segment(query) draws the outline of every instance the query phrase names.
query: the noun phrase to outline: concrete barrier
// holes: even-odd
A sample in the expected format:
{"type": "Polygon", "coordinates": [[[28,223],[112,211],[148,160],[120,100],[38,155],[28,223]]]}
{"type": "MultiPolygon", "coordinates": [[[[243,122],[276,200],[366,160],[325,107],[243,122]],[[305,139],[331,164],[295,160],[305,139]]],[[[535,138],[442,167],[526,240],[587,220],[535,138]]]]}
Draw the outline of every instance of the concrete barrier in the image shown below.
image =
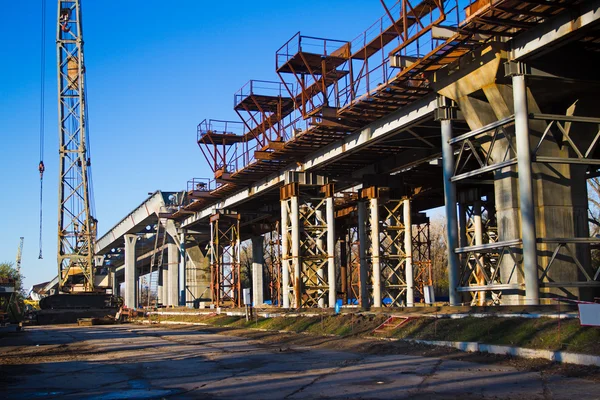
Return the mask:
{"type": "Polygon", "coordinates": [[[484,344],[475,342],[464,342],[438,341],[411,339],[400,339],[408,342],[447,347],[455,348],[467,352],[480,352],[501,355],[507,355],[531,359],[536,358],[546,359],[555,362],[592,366],[600,366],[600,356],[549,350],[533,349],[509,346],[484,344]]]}

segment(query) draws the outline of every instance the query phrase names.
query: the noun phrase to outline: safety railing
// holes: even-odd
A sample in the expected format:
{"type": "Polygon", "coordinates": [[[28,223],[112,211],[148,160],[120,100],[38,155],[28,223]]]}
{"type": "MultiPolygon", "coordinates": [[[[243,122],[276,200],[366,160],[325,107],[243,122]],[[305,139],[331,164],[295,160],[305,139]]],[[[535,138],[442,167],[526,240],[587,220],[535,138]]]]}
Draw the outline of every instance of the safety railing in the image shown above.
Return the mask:
{"type": "Polygon", "coordinates": [[[258,80],[250,80],[235,93],[234,98],[234,108],[238,106],[245,99],[252,95],[275,97],[288,97],[288,92],[286,88],[286,83],[281,82],[258,80]]]}
{"type": "Polygon", "coordinates": [[[276,70],[278,70],[290,61],[295,56],[302,52],[326,56],[335,55],[344,46],[349,45],[346,41],[307,36],[302,35],[298,32],[276,51],[276,70]]]}

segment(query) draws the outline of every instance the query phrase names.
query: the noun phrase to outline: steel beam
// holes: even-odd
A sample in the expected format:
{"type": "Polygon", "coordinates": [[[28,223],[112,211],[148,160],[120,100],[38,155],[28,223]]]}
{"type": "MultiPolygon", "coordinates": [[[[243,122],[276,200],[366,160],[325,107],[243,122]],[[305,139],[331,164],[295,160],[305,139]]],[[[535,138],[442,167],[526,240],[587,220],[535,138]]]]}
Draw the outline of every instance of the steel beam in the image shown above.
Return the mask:
{"type": "Polygon", "coordinates": [[[405,279],[407,287],[406,296],[406,303],[408,307],[414,307],[414,278],[412,252],[412,230],[411,207],[410,200],[406,198],[403,202],[403,221],[405,230],[404,239],[405,267],[405,279]]]}
{"type": "Polygon", "coordinates": [[[374,307],[382,307],[381,273],[380,252],[380,238],[379,209],[379,198],[372,198],[369,200],[370,216],[370,241],[369,239],[370,246],[372,273],[373,301],[374,307]]]}
{"type": "Polygon", "coordinates": [[[523,262],[526,290],[526,305],[539,305],[539,281],[537,267],[537,253],[535,219],[535,210],[532,175],[531,151],[530,146],[527,95],[525,75],[512,75],[515,117],[515,131],[518,156],[518,169],[519,199],[521,218],[521,235],[523,242],[523,262]]]}
{"type": "Polygon", "coordinates": [[[448,240],[448,266],[449,288],[449,295],[450,305],[456,306],[461,304],[460,297],[456,289],[459,281],[459,270],[460,266],[458,258],[454,250],[459,247],[458,242],[457,217],[457,210],[456,191],[455,184],[451,181],[454,171],[455,166],[453,149],[450,141],[453,135],[452,128],[452,122],[449,118],[440,120],[441,126],[443,161],[444,194],[445,204],[445,212],[447,219],[446,233],[448,240]]]}
{"type": "Polygon", "coordinates": [[[280,200],[281,210],[281,219],[280,224],[281,228],[281,241],[282,245],[281,256],[282,289],[282,304],[283,308],[288,309],[290,308],[290,271],[291,261],[289,257],[290,248],[289,233],[290,226],[287,200],[280,200]]]}
{"type": "Polygon", "coordinates": [[[293,279],[292,283],[293,291],[293,300],[294,298],[293,307],[296,308],[301,308],[302,304],[302,280],[301,275],[302,261],[300,258],[300,230],[299,207],[299,203],[297,195],[290,198],[290,214],[291,236],[291,253],[292,257],[291,264],[291,269],[293,272],[293,279]]]}
{"type": "Polygon", "coordinates": [[[326,211],[327,233],[327,243],[328,265],[328,275],[329,293],[328,304],[330,308],[335,307],[337,290],[336,290],[335,257],[335,244],[336,240],[335,231],[334,203],[333,198],[333,194],[332,194],[326,198],[326,211]]]}
{"type": "Polygon", "coordinates": [[[359,269],[360,283],[360,304],[361,308],[366,310],[370,307],[370,303],[368,285],[368,272],[367,249],[367,244],[370,240],[366,229],[367,225],[367,206],[365,200],[358,202],[357,208],[358,214],[358,227],[359,249],[360,265],[359,269]]]}

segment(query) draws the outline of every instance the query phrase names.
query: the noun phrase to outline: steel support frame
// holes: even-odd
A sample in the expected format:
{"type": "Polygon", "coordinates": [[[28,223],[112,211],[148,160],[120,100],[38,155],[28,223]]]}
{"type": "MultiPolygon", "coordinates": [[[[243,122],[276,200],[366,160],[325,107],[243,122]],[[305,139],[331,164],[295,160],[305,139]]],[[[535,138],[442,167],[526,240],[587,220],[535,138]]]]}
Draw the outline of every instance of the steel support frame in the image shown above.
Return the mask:
{"type": "Polygon", "coordinates": [[[282,219],[281,223],[282,241],[282,264],[283,308],[335,307],[336,299],[335,246],[335,225],[333,205],[333,186],[329,184],[324,186],[306,185],[291,183],[281,188],[281,197],[282,219]]]}
{"type": "Polygon", "coordinates": [[[212,297],[212,303],[217,306],[228,305],[235,307],[241,307],[242,303],[241,289],[240,264],[240,215],[236,214],[222,213],[218,212],[210,217],[210,229],[211,233],[210,244],[211,293],[212,297]]]}
{"type": "MultiPolygon", "coordinates": [[[[461,273],[459,281],[459,291],[467,291],[471,294],[470,304],[483,306],[490,302],[495,305],[500,304],[502,290],[490,290],[490,298],[487,298],[487,291],[477,291],[469,290],[465,288],[497,286],[506,287],[507,284],[512,285],[517,283],[518,277],[522,278],[522,274],[517,268],[519,257],[508,247],[502,247],[495,251],[477,252],[469,251],[461,253],[460,263],[461,267],[461,273]],[[512,268],[508,281],[503,283],[500,276],[500,268],[506,257],[510,257],[512,261],[512,268]]],[[[472,188],[459,194],[459,217],[464,225],[460,232],[463,237],[463,248],[471,248],[484,245],[492,245],[498,242],[498,230],[495,212],[494,198],[493,193],[482,194],[478,188],[472,188]]]]}
{"type": "Polygon", "coordinates": [[[414,272],[414,284],[415,290],[424,300],[424,286],[429,286],[433,284],[433,275],[431,254],[430,223],[428,219],[427,222],[417,224],[413,224],[412,228],[413,232],[412,237],[412,261],[414,272]]]}
{"type": "MultiPolygon", "coordinates": [[[[460,255],[463,262],[456,288],[460,292],[472,292],[472,301],[476,296],[473,292],[487,291],[492,293],[491,298],[493,304],[501,304],[502,291],[525,291],[525,304],[534,305],[540,302],[539,287],[577,287],[600,286],[600,270],[588,272],[567,245],[576,244],[595,244],[600,242],[597,238],[536,238],[535,209],[532,174],[532,163],[563,164],[580,164],[593,165],[600,164],[600,160],[591,157],[600,137],[600,130],[595,134],[593,139],[585,148],[581,148],[570,138],[569,131],[574,124],[600,124],[600,118],[594,118],[566,115],[532,114],[528,113],[526,75],[518,72],[512,75],[515,114],[455,138],[443,136],[443,143],[447,148],[444,154],[444,164],[449,163],[443,172],[449,174],[449,186],[455,187],[456,183],[467,178],[472,179],[484,174],[516,164],[518,169],[519,191],[519,202],[521,213],[521,239],[510,240],[494,243],[488,232],[487,239],[476,241],[477,235],[470,235],[466,229],[462,229],[468,243],[461,243],[461,247],[456,246],[454,253],[460,255]],[[552,279],[550,270],[558,254],[562,257],[571,258],[583,279],[577,282],[559,282],[552,279]],[[571,148],[576,157],[553,157],[539,156],[538,152],[543,143],[553,143],[559,147],[566,146],[571,148]],[[491,147],[484,152],[477,142],[482,139],[489,142],[492,147],[498,139],[507,139],[508,147],[503,159],[491,160],[491,147]],[[538,142],[532,146],[530,142],[529,120],[542,120],[546,122],[546,128],[538,142]],[[538,246],[541,242],[555,244],[554,253],[546,265],[538,265],[538,246]],[[563,141],[557,142],[551,132],[553,128],[563,135],[563,141]],[[469,170],[468,159],[475,160],[480,167],[469,170]],[[500,267],[511,269],[502,274],[509,278],[501,281],[500,267]],[[505,128],[514,124],[514,136],[505,128]],[[458,150],[458,160],[454,162],[454,149],[458,150]]],[[[473,210],[467,210],[461,204],[466,216],[474,217],[473,210]]],[[[449,222],[448,230],[456,230],[449,222]]],[[[516,71],[526,71],[521,65],[516,71]]]]}
{"type": "Polygon", "coordinates": [[[362,197],[368,200],[367,214],[365,218],[366,226],[365,233],[368,238],[365,261],[370,267],[372,279],[371,304],[375,307],[390,306],[388,307],[414,306],[414,277],[412,263],[412,225],[410,219],[410,203],[409,199],[391,200],[386,197],[384,188],[372,188],[363,189],[362,197]]]}
{"type": "Polygon", "coordinates": [[[459,241],[456,188],[456,184],[452,181],[455,171],[454,151],[451,142],[453,138],[452,120],[456,118],[456,107],[450,100],[444,97],[439,97],[436,119],[440,121],[441,127],[444,195],[445,207],[445,214],[447,219],[446,232],[448,244],[448,269],[449,291],[449,301],[451,306],[456,306],[461,304],[461,297],[458,292],[459,280],[459,271],[460,267],[458,255],[454,250],[459,247],[459,241]]]}
{"type": "Polygon", "coordinates": [[[272,230],[264,235],[264,259],[266,267],[266,271],[268,282],[268,295],[273,305],[282,306],[282,264],[281,260],[282,250],[281,245],[280,222],[278,221],[272,224],[272,230]]]}
{"type": "Polygon", "coordinates": [[[361,287],[360,270],[361,260],[360,251],[359,228],[358,226],[348,226],[344,235],[344,240],[339,243],[344,247],[345,259],[342,257],[341,262],[345,262],[346,272],[346,303],[351,304],[361,304],[361,287]]]}

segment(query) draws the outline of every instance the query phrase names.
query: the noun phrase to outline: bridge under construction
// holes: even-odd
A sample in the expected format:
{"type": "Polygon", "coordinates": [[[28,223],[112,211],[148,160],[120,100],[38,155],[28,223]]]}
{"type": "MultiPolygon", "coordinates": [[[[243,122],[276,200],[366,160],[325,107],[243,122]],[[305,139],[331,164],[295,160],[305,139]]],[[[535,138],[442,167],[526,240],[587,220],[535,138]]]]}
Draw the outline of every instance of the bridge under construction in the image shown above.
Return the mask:
{"type": "Polygon", "coordinates": [[[597,106],[600,57],[600,1],[556,0],[400,0],[391,7],[382,1],[382,16],[353,40],[329,39],[296,34],[276,51],[273,81],[251,80],[233,95],[237,122],[206,118],[197,126],[197,142],[214,176],[191,179],[181,192],[154,192],[96,242],[96,263],[112,271],[114,294],[124,281],[124,304],[134,309],[142,304],[139,281],[143,275],[157,297],[152,304],[193,306],[202,303],[222,307],[243,307],[242,253],[251,254],[252,304],[289,308],[332,308],[338,303],[366,308],[413,306],[431,297],[432,273],[432,261],[427,209],[445,207],[449,305],[544,305],[556,298],[591,301],[600,294],[600,270],[591,257],[600,240],[589,235],[587,182],[600,174],[600,112],[597,106]]]}

